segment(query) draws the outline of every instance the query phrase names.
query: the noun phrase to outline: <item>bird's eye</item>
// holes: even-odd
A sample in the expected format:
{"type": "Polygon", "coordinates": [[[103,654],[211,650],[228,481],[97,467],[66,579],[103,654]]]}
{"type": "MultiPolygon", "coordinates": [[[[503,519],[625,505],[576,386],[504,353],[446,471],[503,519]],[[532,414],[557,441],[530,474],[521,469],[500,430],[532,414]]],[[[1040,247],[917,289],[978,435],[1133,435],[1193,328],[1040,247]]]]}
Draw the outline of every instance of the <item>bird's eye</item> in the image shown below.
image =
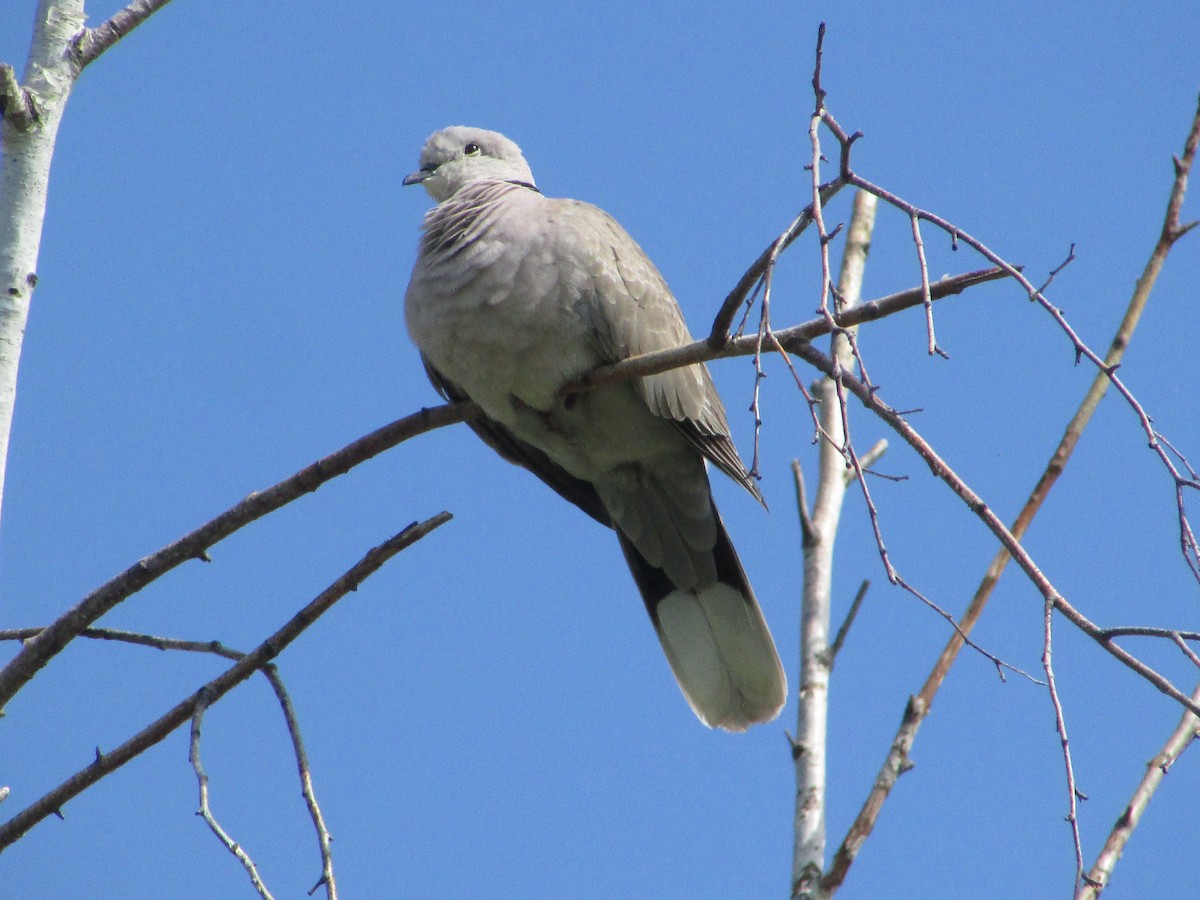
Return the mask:
{"type": "Polygon", "coordinates": [[[467,143],[464,148],[464,155],[469,156],[476,156],[481,153],[481,149],[479,145],[475,143],[467,143]]]}

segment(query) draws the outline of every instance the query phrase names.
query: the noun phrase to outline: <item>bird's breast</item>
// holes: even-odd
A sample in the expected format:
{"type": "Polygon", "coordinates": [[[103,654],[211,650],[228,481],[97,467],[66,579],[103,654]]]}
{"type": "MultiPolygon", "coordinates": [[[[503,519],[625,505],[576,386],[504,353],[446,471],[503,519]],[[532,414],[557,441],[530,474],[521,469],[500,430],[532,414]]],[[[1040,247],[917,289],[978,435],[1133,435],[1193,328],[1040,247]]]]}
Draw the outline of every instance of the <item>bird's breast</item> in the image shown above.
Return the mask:
{"type": "Polygon", "coordinates": [[[505,422],[512,397],[528,408],[548,410],[559,404],[558,389],[601,361],[583,303],[579,279],[561,271],[550,249],[532,246],[515,253],[512,245],[483,235],[451,257],[423,253],[406,297],[406,322],[412,338],[434,367],[468,394],[493,417],[505,422]]]}

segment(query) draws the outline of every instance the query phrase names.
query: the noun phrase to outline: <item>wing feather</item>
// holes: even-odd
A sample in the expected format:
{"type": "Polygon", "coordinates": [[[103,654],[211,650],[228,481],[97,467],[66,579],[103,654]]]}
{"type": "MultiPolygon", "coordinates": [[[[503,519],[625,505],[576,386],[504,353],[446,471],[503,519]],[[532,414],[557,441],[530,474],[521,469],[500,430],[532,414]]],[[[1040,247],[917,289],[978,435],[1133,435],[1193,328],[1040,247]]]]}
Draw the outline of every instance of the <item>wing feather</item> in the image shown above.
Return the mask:
{"type": "MultiPolygon", "coordinates": [[[[589,275],[595,331],[601,353],[613,362],[633,356],[683,345],[693,341],[679,307],[663,277],[639,245],[612,217],[594,205],[572,200],[556,200],[554,213],[565,236],[564,251],[574,254],[576,264],[589,275]]],[[[732,441],[725,410],[708,371],[702,363],[641,378],[637,386],[642,399],[654,414],[670,420],[699,452],[759,500],[763,498],[747,472],[732,441]]]]}

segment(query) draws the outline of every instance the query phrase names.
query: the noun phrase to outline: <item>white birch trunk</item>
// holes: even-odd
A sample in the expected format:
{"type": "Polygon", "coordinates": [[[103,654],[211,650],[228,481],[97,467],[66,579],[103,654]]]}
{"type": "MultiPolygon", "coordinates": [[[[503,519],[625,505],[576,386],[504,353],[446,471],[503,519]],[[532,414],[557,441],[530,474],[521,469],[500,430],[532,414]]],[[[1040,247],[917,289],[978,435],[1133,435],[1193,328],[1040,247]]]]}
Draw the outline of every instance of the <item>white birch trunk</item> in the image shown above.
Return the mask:
{"type": "Polygon", "coordinates": [[[0,506],[2,502],[8,450],[15,402],[18,369],[30,301],[37,281],[36,270],[46,206],[50,167],[59,123],[77,73],[70,54],[72,39],[84,26],[83,0],[41,0],[38,5],[30,52],[21,85],[33,95],[39,118],[27,129],[20,129],[6,120],[1,126],[2,166],[0,173],[0,506]]]}
{"type": "MultiPolygon", "coordinates": [[[[796,772],[792,896],[816,899],[824,897],[819,883],[824,872],[826,835],[825,827],[828,693],[832,659],[830,653],[830,621],[833,551],[847,484],[845,459],[837,446],[822,437],[819,446],[819,482],[803,546],[804,571],[801,622],[801,660],[797,729],[793,744],[796,772]]],[[[856,195],[839,282],[843,310],[859,301],[864,267],[874,222],[875,196],[860,192],[856,195]]],[[[820,421],[825,434],[840,442],[843,435],[843,416],[834,381],[823,377],[813,387],[813,396],[820,401],[820,421]]],[[[839,334],[832,339],[832,349],[844,370],[853,373],[855,364],[848,340],[839,334]]]]}

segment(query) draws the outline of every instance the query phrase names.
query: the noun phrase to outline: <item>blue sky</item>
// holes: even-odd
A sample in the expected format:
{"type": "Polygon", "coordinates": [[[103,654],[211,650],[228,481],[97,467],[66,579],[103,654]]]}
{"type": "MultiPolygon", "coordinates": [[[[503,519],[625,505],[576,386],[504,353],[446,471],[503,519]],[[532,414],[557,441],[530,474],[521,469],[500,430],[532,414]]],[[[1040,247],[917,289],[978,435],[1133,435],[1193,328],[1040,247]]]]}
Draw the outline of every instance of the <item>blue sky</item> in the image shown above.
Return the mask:
{"type": "MultiPolygon", "coordinates": [[[[383,423],[436,401],[403,328],[401,302],[427,197],[399,185],[431,130],[460,122],[501,130],[521,144],[545,193],[591,200],[614,214],[658,263],[697,334],[751,261],[805,202],[812,53],[818,21],[828,21],[824,78],[830,108],[846,128],[866,132],[854,155],[860,173],[959,224],[1040,280],[1077,243],[1077,259],[1057,280],[1052,298],[1095,349],[1106,348],[1159,229],[1172,169],[1197,102],[1196,9],[1098,4],[511,4],[327,7],[178,0],[83,74],[60,130],[36,294],[26,339],[0,541],[1,627],[43,624],[96,585],[239,500],[383,423]]],[[[734,736],[704,730],[678,694],[612,537],[459,427],[418,438],[214,547],[212,565],[186,564],[112,612],[101,624],[251,648],[374,545],[412,521],[449,509],[455,520],[396,559],[286,651],[279,663],[301,718],[344,897],[782,897],[789,880],[793,776],[784,730],[795,727],[794,697],[776,723],[734,736]]],[[[840,895],[849,898],[1068,897],[1073,869],[1061,756],[1046,693],[968,653],[954,670],[918,738],[913,759],[840,895]]],[[[993,285],[938,305],[938,335],[951,360],[929,359],[919,311],[865,328],[860,339],[875,381],[983,497],[1007,521],[1015,516],[1092,377],[1051,321],[1013,286],[993,285]]],[[[1045,573],[1072,602],[1099,623],[1196,627],[1197,589],[1178,553],[1172,488],[1128,408],[1109,396],[1026,542],[1045,573]]],[[[0,876],[11,896],[251,897],[243,872],[195,818],[195,785],[181,732],[68,806],[3,855],[0,876]]],[[[222,661],[77,641],[9,705],[0,735],[6,818],[220,672],[222,661]]],[[[836,554],[835,619],[865,576],[875,583],[834,672],[830,724],[829,840],[836,845],[866,794],[905,707],[947,637],[946,624],[885,581],[860,496],[850,494],[836,554]]],[[[277,897],[301,896],[319,877],[319,862],[273,695],[254,680],[209,712],[204,747],[215,813],[254,857],[277,897]]],[[[1085,859],[1090,863],[1149,760],[1178,721],[1179,709],[1060,621],[1054,653],[1080,785],[1085,859]]],[[[763,388],[764,512],[730,482],[717,483],[717,497],[796,685],[800,545],[788,465],[815,461],[807,412],[778,363],[763,388]]],[[[893,440],[880,468],[909,480],[871,483],[891,558],[908,580],[944,606],[961,611],[996,548],[989,534],[881,424],[855,410],[856,441],[893,440]]],[[[1175,248],[1121,373],[1177,447],[1200,459],[1194,299],[1200,276],[1200,235],[1175,248]]],[[[1200,760],[1186,755],[1173,769],[1125,854],[1106,897],[1181,896],[1195,885],[1185,855],[1199,840],[1200,760]]],[[[975,635],[991,652],[1036,671],[1042,648],[1040,596],[1009,571],[975,635]]],[[[881,208],[864,292],[878,296],[919,283],[907,219],[881,208]]],[[[782,326],[811,316],[820,280],[810,239],[788,251],[777,280],[772,320],[782,326]]],[[[714,365],[742,453],[752,446],[750,361],[714,365]]],[[[4,10],[0,59],[24,64],[33,1],[4,10]]],[[[926,229],[933,276],[982,265],[926,229]]],[[[1173,646],[1136,646],[1187,690],[1197,675],[1173,646]]],[[[846,194],[826,213],[833,223],[849,216],[846,194]]],[[[93,25],[119,6],[90,4],[93,25]]]]}

